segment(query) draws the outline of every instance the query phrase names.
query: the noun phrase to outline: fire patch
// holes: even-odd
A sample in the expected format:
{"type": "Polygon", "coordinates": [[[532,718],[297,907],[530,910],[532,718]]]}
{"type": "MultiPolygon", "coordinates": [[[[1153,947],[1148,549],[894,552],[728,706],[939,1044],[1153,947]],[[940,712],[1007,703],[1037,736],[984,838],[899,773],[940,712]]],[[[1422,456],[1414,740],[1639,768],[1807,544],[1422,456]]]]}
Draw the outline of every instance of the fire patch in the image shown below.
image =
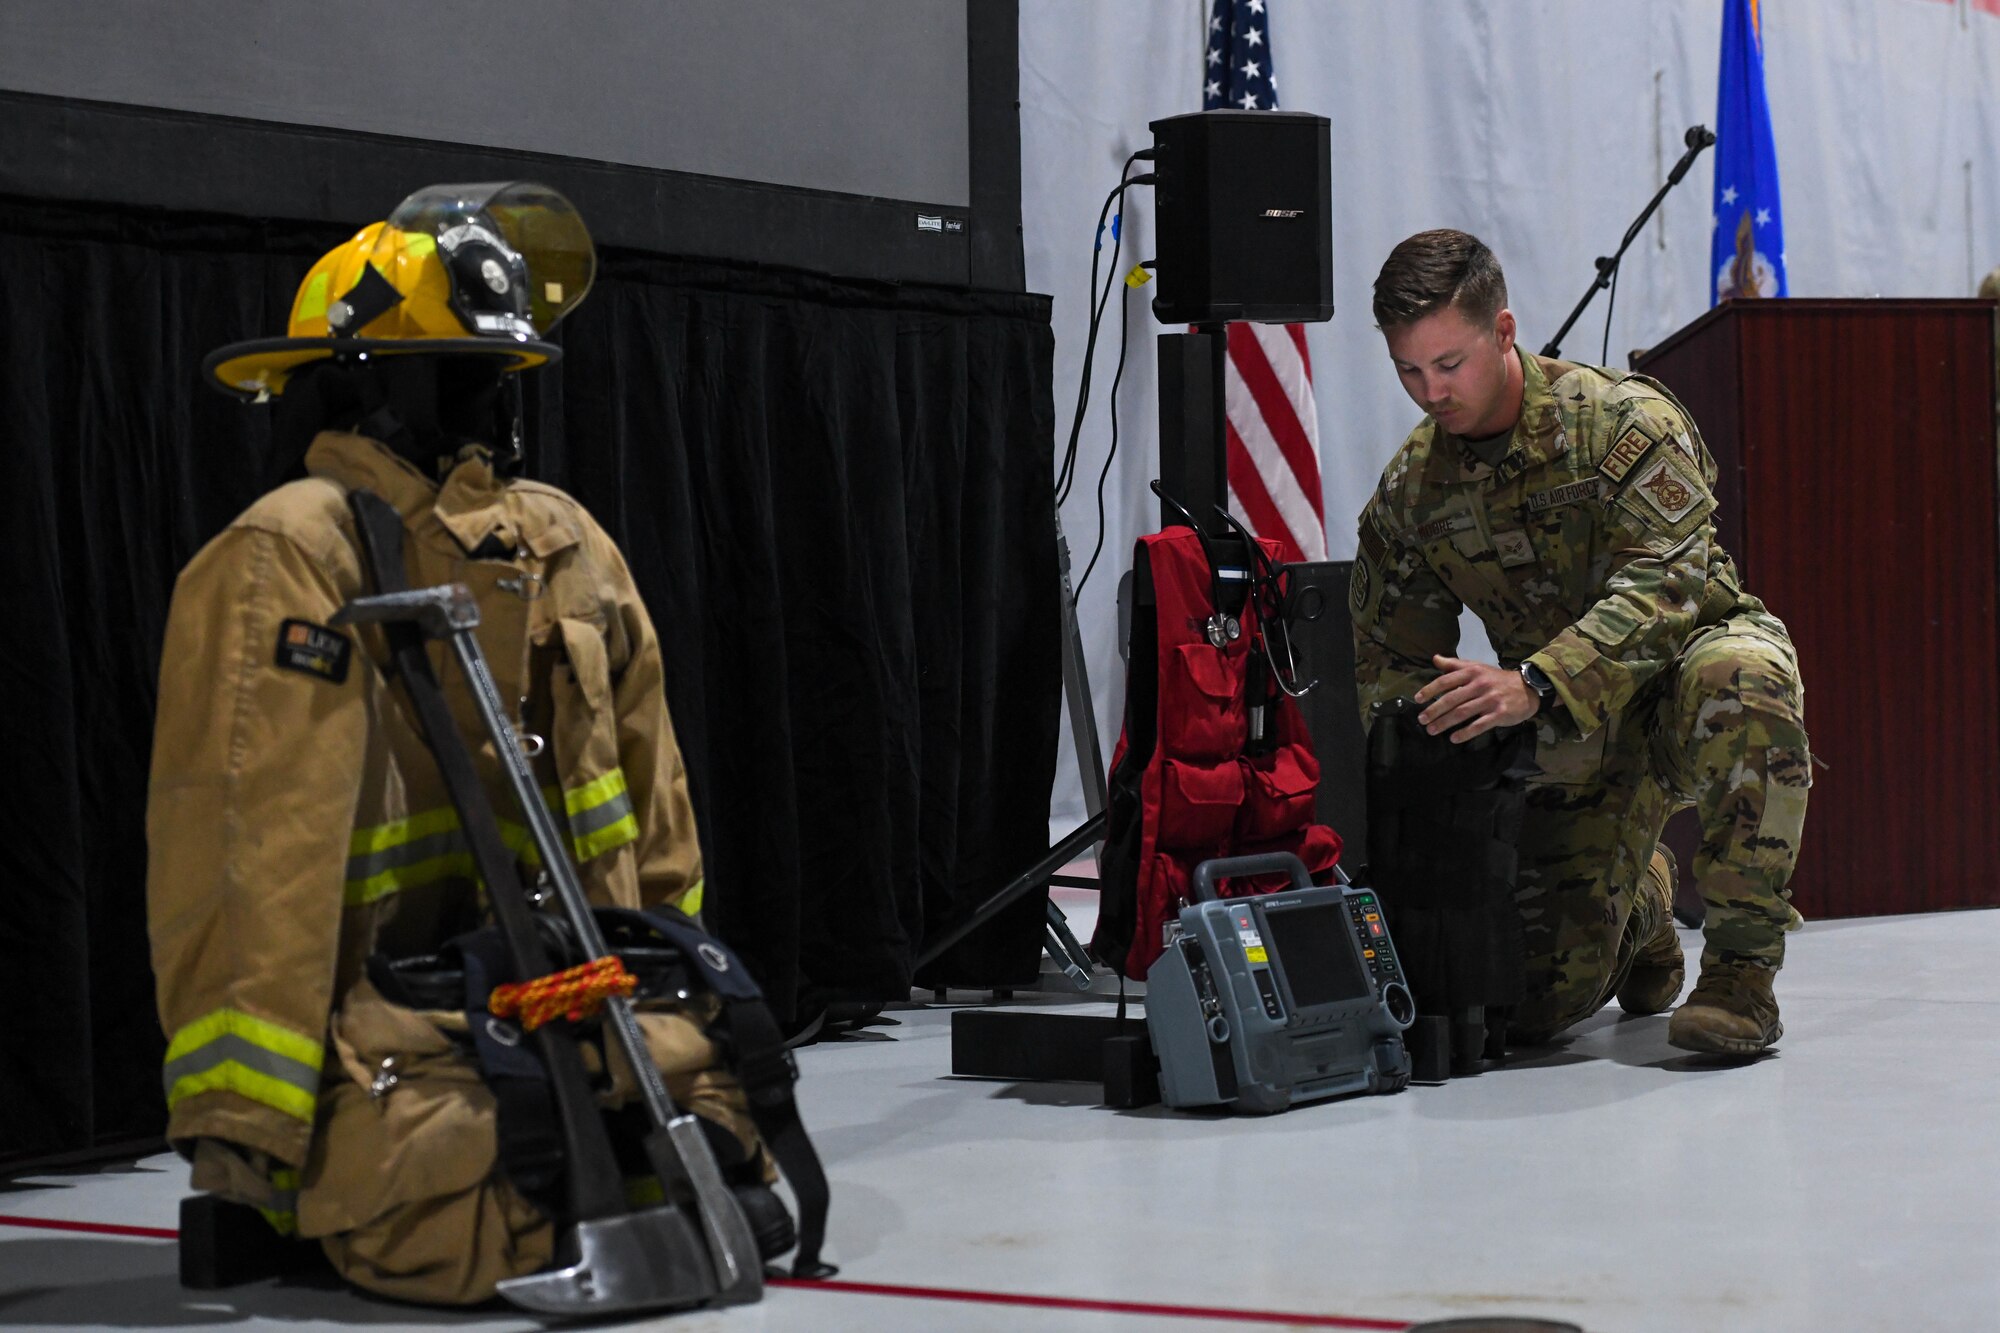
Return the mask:
{"type": "Polygon", "coordinates": [[[1636,426],[1627,430],[1618,440],[1600,466],[1600,471],[1614,483],[1620,482],[1654,445],[1655,441],[1636,426]]]}

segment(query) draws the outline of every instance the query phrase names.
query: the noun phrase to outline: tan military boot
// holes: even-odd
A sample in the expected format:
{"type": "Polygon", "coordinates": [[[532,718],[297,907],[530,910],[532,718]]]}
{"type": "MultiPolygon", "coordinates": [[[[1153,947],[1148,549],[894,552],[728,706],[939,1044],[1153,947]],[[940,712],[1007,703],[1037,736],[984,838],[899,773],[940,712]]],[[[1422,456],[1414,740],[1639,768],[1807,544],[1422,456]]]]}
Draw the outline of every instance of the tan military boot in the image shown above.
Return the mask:
{"type": "Polygon", "coordinates": [[[1685,963],[1672,912],[1676,871],[1672,855],[1663,847],[1656,847],[1638,891],[1648,896],[1657,915],[1653,931],[1641,945],[1615,996],[1620,1006],[1629,1015],[1654,1015],[1668,1010],[1678,998],[1685,978],[1685,963]]]}
{"type": "Polygon", "coordinates": [[[1778,1041],[1783,1031],[1773,990],[1774,967],[1749,961],[1705,964],[1694,990],[1669,1021],[1669,1044],[1682,1049],[1707,1053],[1747,1056],[1757,1055],[1778,1041]]]}

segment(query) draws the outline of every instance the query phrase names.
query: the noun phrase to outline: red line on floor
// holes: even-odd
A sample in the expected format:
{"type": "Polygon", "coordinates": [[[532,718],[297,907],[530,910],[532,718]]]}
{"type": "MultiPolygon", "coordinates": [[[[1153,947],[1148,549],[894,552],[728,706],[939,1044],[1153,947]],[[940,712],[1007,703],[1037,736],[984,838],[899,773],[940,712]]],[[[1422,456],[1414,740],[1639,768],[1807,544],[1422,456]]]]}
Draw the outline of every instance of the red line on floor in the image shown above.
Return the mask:
{"type": "Polygon", "coordinates": [[[1376,1319],[1324,1314],[1284,1312],[996,1292],[982,1290],[852,1282],[836,1280],[818,1281],[771,1279],[770,1285],[803,1290],[822,1289],[869,1295],[1165,1317],[1281,1324],[1320,1328],[1402,1331],[1410,1327],[1409,1321],[1376,1319]]]}
{"type": "MultiPolygon", "coordinates": [[[[1319,1328],[1400,1331],[1410,1328],[1409,1322],[1325,1314],[1285,1312],[998,1292],[968,1289],[869,1283],[834,1280],[814,1281],[771,1279],[770,1285],[809,1291],[822,1290],[869,1295],[995,1305],[1061,1309],[1135,1315],[1280,1324],[1319,1328]]],[[[176,1229],[37,1218],[0,1214],[0,1225],[170,1241],[179,1237],[176,1229]]]]}
{"type": "Polygon", "coordinates": [[[178,1238],[178,1230],[172,1229],[25,1217],[0,1214],[0,1225],[140,1238],[173,1240],[178,1238]]]}

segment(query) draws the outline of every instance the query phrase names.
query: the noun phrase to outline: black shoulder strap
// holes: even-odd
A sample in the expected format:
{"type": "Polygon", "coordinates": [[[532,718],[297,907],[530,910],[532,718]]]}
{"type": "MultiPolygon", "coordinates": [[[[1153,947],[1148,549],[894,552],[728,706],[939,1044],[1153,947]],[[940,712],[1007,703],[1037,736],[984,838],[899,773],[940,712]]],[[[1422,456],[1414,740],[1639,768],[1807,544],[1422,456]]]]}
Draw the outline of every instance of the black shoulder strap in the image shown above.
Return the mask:
{"type": "Polygon", "coordinates": [[[489,997],[498,983],[515,980],[499,930],[487,927],[452,941],[463,962],[464,987],[461,999],[485,1084],[495,1098],[497,1151],[501,1167],[519,1192],[552,1217],[561,1217],[564,1201],[561,1191],[565,1163],[561,1131],[548,1074],[527,1044],[518,1025],[491,1015],[489,997]]]}
{"type": "Polygon", "coordinates": [[[669,909],[643,913],[646,922],[675,945],[723,1004],[716,1027],[734,1056],[733,1066],[747,1096],[752,1117],[793,1191],[800,1210],[798,1241],[792,1277],[803,1279],[830,1277],[835,1270],[820,1260],[831,1193],[821,1164],[800,1117],[792,1090],[798,1076],[796,1063],[753,977],[734,952],[679,912],[669,909]]]}

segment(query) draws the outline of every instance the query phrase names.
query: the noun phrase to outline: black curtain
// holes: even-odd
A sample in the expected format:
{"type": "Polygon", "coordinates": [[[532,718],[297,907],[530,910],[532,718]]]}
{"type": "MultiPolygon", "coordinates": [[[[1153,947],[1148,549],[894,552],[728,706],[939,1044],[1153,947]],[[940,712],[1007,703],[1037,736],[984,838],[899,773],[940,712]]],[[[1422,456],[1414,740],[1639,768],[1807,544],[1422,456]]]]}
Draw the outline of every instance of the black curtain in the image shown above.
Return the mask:
{"type": "MultiPolygon", "coordinates": [[[[1052,495],[1051,332],[1046,298],[877,284],[612,252],[588,301],[559,331],[564,362],[526,377],[530,473],[577,494],[620,543],[665,644],[668,698],[691,774],[707,864],[710,925],[746,955],[783,1013],[837,998],[905,998],[916,950],[1045,848],[1060,688],[1052,495]]],[[[0,200],[0,481],[11,500],[4,538],[11,604],[0,727],[11,774],[0,823],[0,967],[10,1014],[0,1026],[0,1162],[158,1132],[160,1052],[144,917],[144,804],[160,643],[174,573],[285,468],[271,453],[269,409],[239,405],[198,383],[200,358],[220,343],[281,330],[298,280],[344,229],[0,200]]],[[[995,986],[1032,977],[1038,966],[1042,898],[1033,895],[928,969],[923,981],[995,986]]]]}

